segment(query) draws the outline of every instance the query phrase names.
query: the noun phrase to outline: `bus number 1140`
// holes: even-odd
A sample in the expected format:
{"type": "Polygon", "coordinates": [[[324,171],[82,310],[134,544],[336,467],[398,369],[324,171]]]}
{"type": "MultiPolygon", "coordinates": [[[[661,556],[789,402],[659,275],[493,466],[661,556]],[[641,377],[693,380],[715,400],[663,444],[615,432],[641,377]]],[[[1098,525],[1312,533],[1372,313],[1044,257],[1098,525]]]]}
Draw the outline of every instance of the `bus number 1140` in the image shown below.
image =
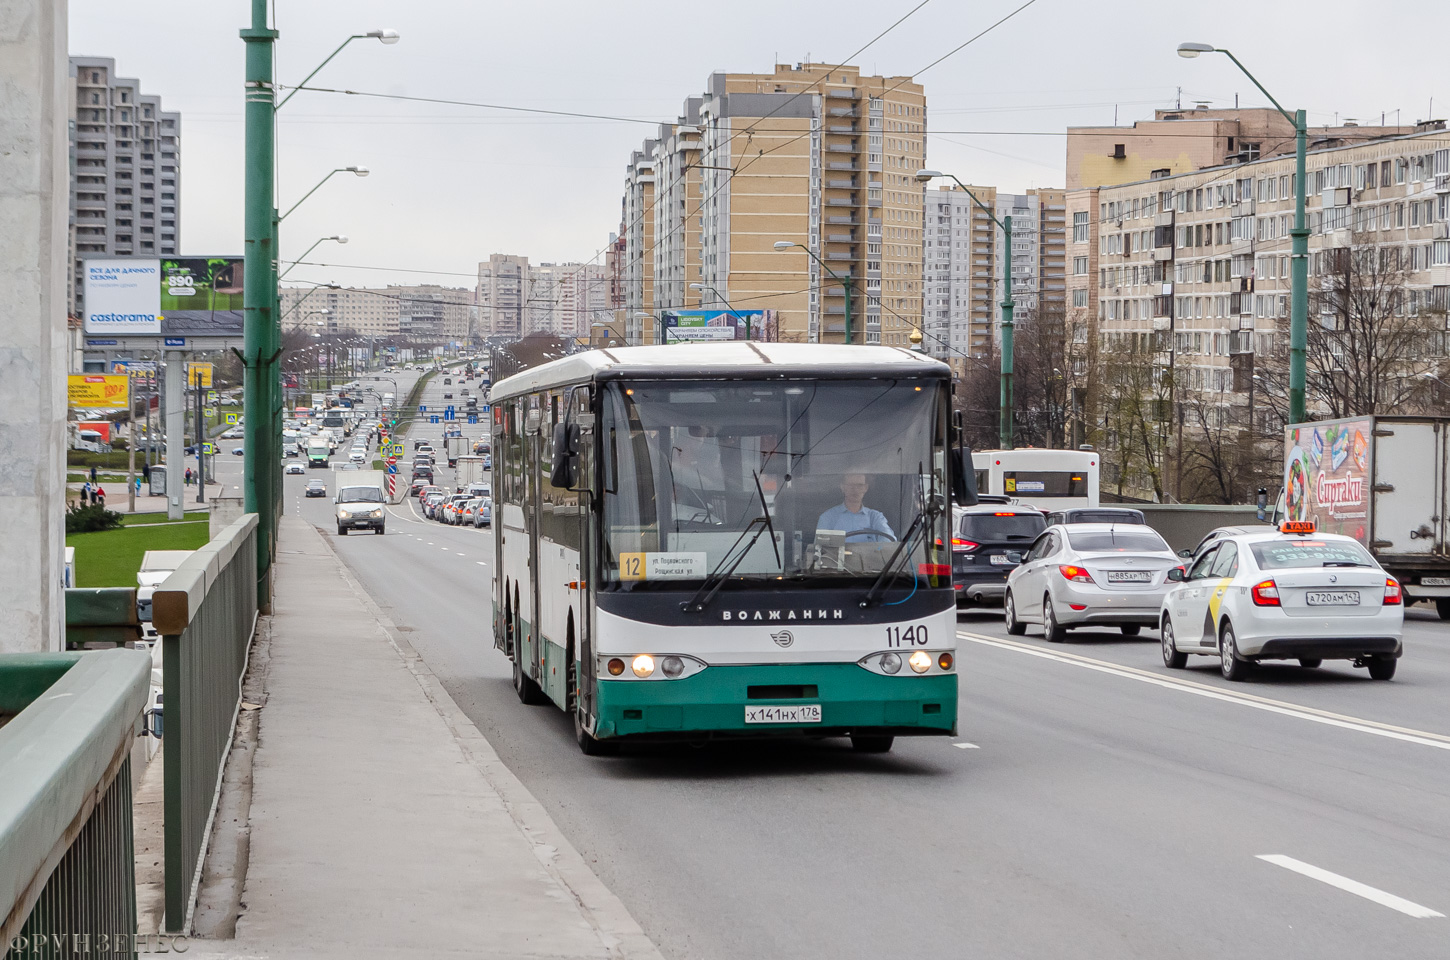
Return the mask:
{"type": "Polygon", "coordinates": [[[928,644],[928,629],[925,624],[908,626],[904,628],[897,626],[886,626],[887,647],[897,647],[924,646],[928,644]]]}

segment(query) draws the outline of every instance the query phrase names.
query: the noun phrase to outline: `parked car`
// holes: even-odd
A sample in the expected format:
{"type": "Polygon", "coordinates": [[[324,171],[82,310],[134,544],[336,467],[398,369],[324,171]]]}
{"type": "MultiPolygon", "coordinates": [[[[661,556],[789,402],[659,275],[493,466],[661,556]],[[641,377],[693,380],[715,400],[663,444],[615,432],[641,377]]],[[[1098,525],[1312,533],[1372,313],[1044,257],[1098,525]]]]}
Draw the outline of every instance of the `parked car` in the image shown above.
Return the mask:
{"type": "Polygon", "coordinates": [[[953,512],[952,531],[952,578],[959,608],[1003,599],[1009,575],[1047,525],[1040,510],[1023,505],[1012,505],[1008,498],[983,495],[976,506],[956,508],[953,512]]]}
{"type": "Polygon", "coordinates": [[[1160,604],[1160,640],[1165,666],[1183,668],[1190,654],[1218,657],[1222,676],[1231,681],[1243,680],[1261,660],[1297,660],[1304,668],[1317,668],[1326,659],[1347,659],[1367,668],[1373,680],[1393,679],[1402,650],[1403,590],[1356,539],[1339,535],[1271,530],[1222,536],[1199,555],[1186,572],[1180,567],[1169,571],[1172,585],[1160,604]]]}
{"type": "Polygon", "coordinates": [[[1071,628],[1087,626],[1118,626],[1125,636],[1136,636],[1144,626],[1158,627],[1163,598],[1172,583],[1167,578],[1168,571],[1181,568],[1179,559],[1157,532],[1146,526],[1106,524],[1068,524],[1050,526],[1038,537],[1020,565],[1009,574],[1004,602],[1005,625],[1009,634],[1022,635],[1029,624],[1041,624],[1048,642],[1063,642],[1071,628]]]}
{"type": "Polygon", "coordinates": [[[327,497],[327,490],[325,482],[319,479],[313,479],[308,481],[305,490],[305,497],[327,497]]]}
{"type": "Polygon", "coordinates": [[[305,473],[305,465],[300,461],[293,460],[287,463],[284,473],[290,475],[295,474],[300,475],[305,473]]]}

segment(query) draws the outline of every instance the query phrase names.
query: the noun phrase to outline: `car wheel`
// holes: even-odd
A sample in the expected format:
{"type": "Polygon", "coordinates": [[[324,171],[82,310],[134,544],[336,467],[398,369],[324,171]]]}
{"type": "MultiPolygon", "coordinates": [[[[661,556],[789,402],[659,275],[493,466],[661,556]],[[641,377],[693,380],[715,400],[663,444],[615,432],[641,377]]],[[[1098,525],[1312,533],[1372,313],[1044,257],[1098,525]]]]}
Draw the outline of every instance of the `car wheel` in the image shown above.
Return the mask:
{"type": "Polygon", "coordinates": [[[1323,661],[1322,658],[1299,658],[1299,663],[1302,667],[1310,669],[1320,667],[1323,661]]]}
{"type": "Polygon", "coordinates": [[[347,530],[344,526],[338,525],[337,532],[338,536],[347,536],[347,530]]]}
{"type": "Polygon", "coordinates": [[[1133,624],[1127,624],[1120,627],[1122,635],[1129,637],[1135,637],[1139,635],[1141,631],[1141,625],[1133,624]]]}
{"type": "Polygon", "coordinates": [[[577,666],[570,650],[568,678],[575,739],[582,753],[588,756],[612,755],[618,753],[619,745],[616,740],[602,740],[595,737],[588,731],[585,717],[578,692],[577,666]]]}
{"type": "Polygon", "coordinates": [[[1019,621],[1016,615],[1014,599],[1009,591],[1004,597],[1004,623],[1006,631],[1009,635],[1020,636],[1025,634],[1027,625],[1019,621]]]}
{"type": "Polygon", "coordinates": [[[1244,680],[1252,670],[1252,663],[1242,658],[1237,650],[1235,633],[1231,624],[1226,621],[1221,631],[1220,646],[1221,673],[1226,680],[1235,682],[1244,680]]]}
{"type": "Polygon", "coordinates": [[[894,742],[894,736],[876,735],[850,736],[852,748],[855,752],[868,753],[885,753],[890,751],[894,742]]]}
{"type": "Polygon", "coordinates": [[[1366,659],[1369,674],[1372,679],[1387,681],[1392,679],[1395,675],[1398,659],[1390,656],[1377,655],[1366,659]]]}
{"type": "Polygon", "coordinates": [[[385,535],[385,527],[380,526],[376,528],[377,535],[385,535]]]}
{"type": "Polygon", "coordinates": [[[1441,620],[1450,620],[1450,598],[1436,598],[1435,604],[1438,615],[1441,620]]]}
{"type": "Polygon", "coordinates": [[[525,705],[539,705],[544,703],[546,699],[538,684],[531,678],[524,674],[520,659],[522,651],[516,650],[513,657],[512,674],[513,685],[517,696],[520,702],[525,705]]]}
{"type": "Polygon", "coordinates": [[[1177,651],[1171,618],[1165,617],[1160,628],[1161,643],[1163,660],[1166,667],[1174,669],[1181,669],[1186,666],[1187,654],[1183,652],[1177,651]]]}
{"type": "Polygon", "coordinates": [[[1042,617],[1044,636],[1047,642],[1054,643],[1066,642],[1066,629],[1056,621],[1054,609],[1049,595],[1044,598],[1042,617]]]}

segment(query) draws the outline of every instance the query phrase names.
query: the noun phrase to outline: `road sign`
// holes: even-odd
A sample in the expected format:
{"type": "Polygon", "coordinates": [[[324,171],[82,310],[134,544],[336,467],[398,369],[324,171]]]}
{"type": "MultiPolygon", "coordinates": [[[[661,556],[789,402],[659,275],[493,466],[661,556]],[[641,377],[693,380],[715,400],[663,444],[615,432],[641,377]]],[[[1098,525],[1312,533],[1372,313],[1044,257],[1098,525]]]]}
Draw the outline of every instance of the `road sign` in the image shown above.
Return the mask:
{"type": "Polygon", "coordinates": [[[208,442],[203,444],[203,453],[209,455],[215,454],[215,444],[208,442]]]}
{"type": "Polygon", "coordinates": [[[230,424],[236,424],[238,420],[238,413],[226,413],[224,415],[225,423],[230,424]]]}
{"type": "Polygon", "coordinates": [[[397,473],[397,468],[395,462],[390,461],[386,466],[385,469],[388,474],[392,475],[397,473]]]}
{"type": "Polygon", "coordinates": [[[469,415],[467,418],[467,422],[470,424],[478,424],[478,417],[475,415],[469,415]]]}
{"type": "Polygon", "coordinates": [[[418,409],[420,413],[427,412],[427,405],[420,405],[418,409]]]}
{"type": "Polygon", "coordinates": [[[396,476],[393,474],[389,474],[386,478],[387,491],[390,499],[395,495],[396,487],[396,476]]]}
{"type": "Polygon", "coordinates": [[[434,415],[429,418],[429,422],[432,424],[438,424],[441,418],[437,415],[434,415]]]}
{"type": "Polygon", "coordinates": [[[456,419],[454,406],[448,405],[445,410],[445,419],[450,421],[456,419]]]}

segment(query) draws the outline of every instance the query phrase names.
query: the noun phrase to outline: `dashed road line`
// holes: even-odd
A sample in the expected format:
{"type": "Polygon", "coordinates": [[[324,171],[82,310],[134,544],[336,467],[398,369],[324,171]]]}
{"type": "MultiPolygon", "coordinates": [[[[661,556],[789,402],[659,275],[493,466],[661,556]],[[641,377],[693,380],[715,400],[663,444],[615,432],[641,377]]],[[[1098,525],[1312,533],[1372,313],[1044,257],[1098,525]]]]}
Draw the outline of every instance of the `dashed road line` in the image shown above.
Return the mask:
{"type": "Polygon", "coordinates": [[[1379,889],[1282,854],[1258,855],[1256,858],[1276,865],[1418,919],[1445,918],[1442,913],[1379,889]]]}
{"type": "Polygon", "coordinates": [[[959,749],[980,749],[979,745],[968,742],[955,742],[951,745],[959,749]]]}

